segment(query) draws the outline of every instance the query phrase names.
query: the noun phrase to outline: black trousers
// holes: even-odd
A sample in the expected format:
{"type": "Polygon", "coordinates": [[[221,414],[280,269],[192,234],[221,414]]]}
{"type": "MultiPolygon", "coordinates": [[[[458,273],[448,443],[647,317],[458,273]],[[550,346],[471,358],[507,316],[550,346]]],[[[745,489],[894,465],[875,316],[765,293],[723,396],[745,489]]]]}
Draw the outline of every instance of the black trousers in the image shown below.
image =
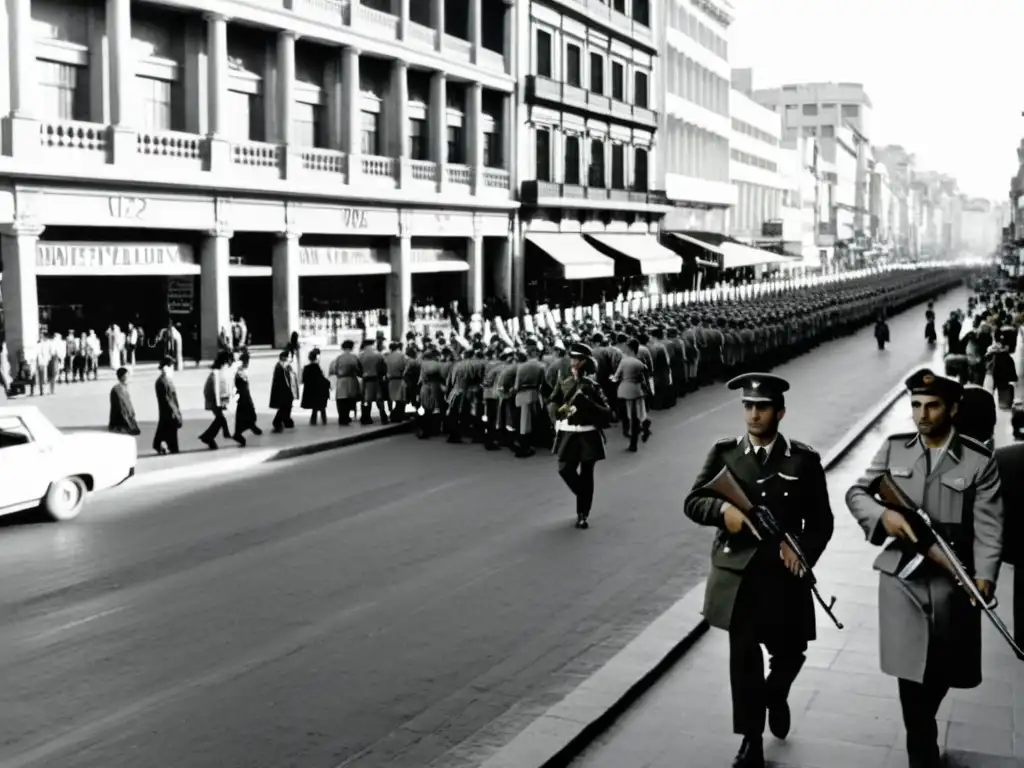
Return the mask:
{"type": "Polygon", "coordinates": [[[176,455],[179,451],[178,432],[179,428],[175,423],[159,420],[156,429],[153,440],[153,450],[159,452],[165,443],[169,453],[176,455]]]}
{"type": "Polygon", "coordinates": [[[289,405],[286,407],[277,409],[272,425],[275,430],[279,430],[286,427],[291,429],[294,425],[291,414],[293,406],[289,405]]]}
{"type": "Polygon", "coordinates": [[[355,407],[356,400],[351,398],[336,399],[336,408],[340,425],[347,425],[351,424],[351,419],[352,413],[355,407]]]}
{"type": "Polygon", "coordinates": [[[761,644],[752,632],[741,629],[730,631],[730,679],[732,696],[734,733],[747,737],[760,738],[765,730],[767,708],[772,702],[787,700],[792,685],[804,663],[807,641],[781,637],[763,643],[769,654],[769,675],[765,677],[761,644]]]}
{"type": "Polygon", "coordinates": [[[910,768],[932,768],[939,765],[940,753],[937,742],[938,732],[936,721],[937,711],[949,689],[948,684],[931,681],[927,680],[922,684],[899,678],[899,695],[907,737],[906,744],[910,768]]]}
{"type": "Polygon", "coordinates": [[[225,417],[225,409],[218,407],[213,410],[213,421],[207,429],[199,438],[205,442],[211,441],[216,439],[218,432],[222,433],[225,439],[231,439],[231,432],[227,421],[225,417]]]}
{"type": "Polygon", "coordinates": [[[558,473],[576,497],[576,508],[577,516],[584,519],[588,518],[591,510],[594,493],[594,474],[596,462],[588,461],[577,463],[558,462],[558,473]]]}

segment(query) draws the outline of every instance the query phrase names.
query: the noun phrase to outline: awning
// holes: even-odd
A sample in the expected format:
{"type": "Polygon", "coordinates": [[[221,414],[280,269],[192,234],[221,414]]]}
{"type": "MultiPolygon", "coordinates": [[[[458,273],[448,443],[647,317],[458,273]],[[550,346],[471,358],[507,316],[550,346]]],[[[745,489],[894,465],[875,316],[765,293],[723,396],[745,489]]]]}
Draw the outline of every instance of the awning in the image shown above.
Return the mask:
{"type": "Polygon", "coordinates": [[[587,235],[602,245],[638,262],[643,275],[677,274],[682,271],[682,258],[670,250],[660,245],[654,236],[638,234],[608,233],[596,233],[587,235]]]}
{"type": "Polygon", "coordinates": [[[729,269],[768,264],[787,263],[792,263],[794,258],[736,243],[726,241],[720,245],[723,255],[723,269],[729,269]]]}
{"type": "Polygon", "coordinates": [[[565,280],[577,280],[614,277],[615,272],[613,260],[603,255],[578,234],[546,233],[528,233],[525,239],[563,266],[565,280]]]}
{"type": "MultiPolygon", "coordinates": [[[[722,251],[718,244],[713,243],[708,240],[703,240],[686,233],[676,232],[667,232],[666,234],[677,239],[688,246],[696,246],[711,254],[721,255],[722,251]]],[[[719,268],[718,262],[694,257],[697,266],[702,267],[719,268]]]]}

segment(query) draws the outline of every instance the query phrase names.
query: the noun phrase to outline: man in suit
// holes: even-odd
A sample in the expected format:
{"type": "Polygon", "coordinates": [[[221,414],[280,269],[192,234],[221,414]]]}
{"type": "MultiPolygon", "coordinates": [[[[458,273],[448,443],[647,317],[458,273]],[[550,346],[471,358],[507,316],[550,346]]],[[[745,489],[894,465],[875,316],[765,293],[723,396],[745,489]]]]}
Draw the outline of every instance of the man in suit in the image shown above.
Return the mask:
{"type": "Polygon", "coordinates": [[[795,553],[784,543],[777,549],[761,546],[747,519],[734,505],[708,496],[700,490],[727,466],[748,496],[770,509],[780,526],[798,541],[812,567],[818,561],[832,535],[834,523],[821,458],[810,446],[782,436],[778,427],[785,414],[785,392],[790,388],[787,381],[771,374],[749,373],[730,380],[729,389],[741,389],[746,431],[742,436],[720,440],[709,453],[683,508],[692,521],[718,529],[712,548],[712,566],[707,585],[703,615],[711,626],[729,631],[734,733],[743,737],[733,768],[765,768],[762,737],[766,721],[775,737],[784,739],[790,730],[789,691],[804,662],[808,642],[816,637],[815,615],[812,594],[795,553]],[[770,655],[770,672],[765,679],[761,645],[770,655]]]}
{"type": "Polygon", "coordinates": [[[164,357],[160,364],[160,374],[155,383],[155,392],[158,408],[158,421],[153,440],[153,449],[162,456],[168,452],[175,454],[179,453],[178,432],[182,425],[182,418],[176,388],[172,378],[175,362],[171,357],[164,357]]]}
{"type": "Polygon", "coordinates": [[[882,672],[898,678],[910,768],[932,768],[941,764],[935,716],[949,688],[974,688],[981,683],[981,614],[945,569],[926,558],[909,576],[897,577],[914,555],[914,534],[904,516],[877,503],[868,489],[873,480],[888,469],[907,496],[922,506],[969,571],[973,571],[978,589],[989,599],[994,592],[1003,539],[1003,507],[999,471],[990,449],[953,427],[963,389],[957,381],[921,368],[906,380],[917,432],[888,436],[862,478],[847,492],[846,503],[871,544],[885,547],[873,565],[880,574],[879,595],[880,660],[882,672]]]}

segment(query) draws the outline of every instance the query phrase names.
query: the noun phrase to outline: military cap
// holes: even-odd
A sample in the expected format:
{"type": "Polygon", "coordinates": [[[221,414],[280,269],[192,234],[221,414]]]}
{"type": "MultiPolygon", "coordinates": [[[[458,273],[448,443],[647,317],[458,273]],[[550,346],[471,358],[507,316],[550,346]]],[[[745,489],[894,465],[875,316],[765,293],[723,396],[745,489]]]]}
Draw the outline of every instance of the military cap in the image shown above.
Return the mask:
{"type": "Polygon", "coordinates": [[[569,355],[576,358],[588,358],[592,356],[592,348],[581,342],[575,342],[570,346],[569,355]]]}
{"type": "Polygon", "coordinates": [[[926,395],[939,397],[948,404],[956,403],[962,397],[963,387],[957,380],[935,374],[930,368],[921,368],[906,379],[905,384],[911,395],[926,395]]]}
{"type": "Polygon", "coordinates": [[[595,333],[592,338],[592,342],[597,345],[600,345],[604,343],[604,338],[603,334],[599,333],[595,333]]]}
{"type": "Polygon", "coordinates": [[[766,373],[748,373],[735,377],[726,384],[729,390],[742,389],[742,401],[754,403],[776,403],[790,387],[789,383],[781,377],[766,373]]]}

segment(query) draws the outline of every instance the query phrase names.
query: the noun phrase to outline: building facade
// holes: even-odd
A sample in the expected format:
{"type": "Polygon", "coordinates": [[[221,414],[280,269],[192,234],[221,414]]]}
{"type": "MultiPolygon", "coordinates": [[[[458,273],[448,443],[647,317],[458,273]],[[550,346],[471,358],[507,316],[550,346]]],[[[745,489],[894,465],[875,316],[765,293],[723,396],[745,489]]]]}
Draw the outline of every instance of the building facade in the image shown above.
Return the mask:
{"type": "Polygon", "coordinates": [[[518,124],[518,170],[521,192],[520,230],[523,270],[517,274],[518,295],[535,304],[591,303],[613,297],[626,288],[658,288],[664,274],[679,274],[682,260],[656,242],[659,223],[668,208],[654,183],[659,151],[656,140],[662,96],[657,87],[659,65],[654,4],[644,0],[525,0],[517,5],[522,87],[518,124]]]}
{"type": "Polygon", "coordinates": [[[1000,209],[988,200],[963,196],[961,200],[961,220],[959,244],[959,250],[967,256],[976,257],[991,257],[999,247],[1003,223],[1000,209]]]}
{"type": "MultiPolygon", "coordinates": [[[[730,179],[736,190],[736,204],[730,211],[729,235],[752,244],[761,239],[765,223],[779,221],[784,185],[781,169],[781,123],[776,113],[759,105],[741,90],[733,89],[730,95],[731,136],[730,141],[730,179]]],[[[795,236],[795,232],[784,234],[795,236]]]]}
{"type": "Polygon", "coordinates": [[[3,17],[2,58],[10,64],[0,81],[3,153],[0,170],[8,180],[0,195],[6,336],[13,354],[36,341],[40,322],[58,332],[133,322],[154,330],[169,318],[194,329],[205,356],[215,351],[218,331],[243,314],[257,342],[284,344],[293,330],[346,325],[357,315],[385,319],[394,337],[402,335],[423,304],[481,308],[485,295],[511,295],[515,257],[513,166],[516,20],[508,4],[483,0],[280,0],[276,2],[131,2],[127,0],[11,0],[3,17]]]}

